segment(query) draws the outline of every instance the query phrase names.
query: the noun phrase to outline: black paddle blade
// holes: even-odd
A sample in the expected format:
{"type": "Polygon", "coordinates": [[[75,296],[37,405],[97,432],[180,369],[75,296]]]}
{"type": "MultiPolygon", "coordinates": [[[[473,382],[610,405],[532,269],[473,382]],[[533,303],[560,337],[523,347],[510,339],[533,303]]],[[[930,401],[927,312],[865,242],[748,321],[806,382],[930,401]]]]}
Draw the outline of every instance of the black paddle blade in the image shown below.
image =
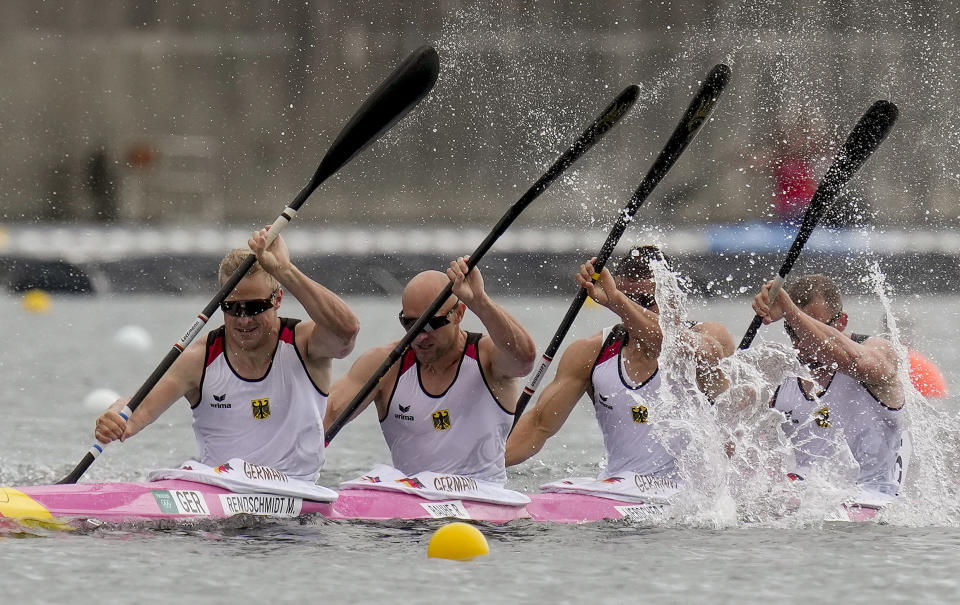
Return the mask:
{"type": "Polygon", "coordinates": [[[617,219],[594,264],[595,271],[601,271],[633,216],[695,138],[711,115],[718,103],[721,95],[729,81],[731,74],[730,68],[723,64],[718,64],[711,69],[662,150],[617,219]]]}
{"type": "Polygon", "coordinates": [[[430,92],[438,78],[440,66],[438,54],[433,47],[425,45],[414,51],[366,100],[347,123],[322,160],[309,185],[307,193],[289,206],[296,211],[309,194],[325,180],[340,169],[359,152],[374,142],[415,107],[430,92]]]}
{"type": "Polygon", "coordinates": [[[696,95],[690,104],[667,145],[661,155],[667,157],[677,158],[694,139],[717,105],[720,96],[729,82],[732,72],[726,64],[718,64],[711,69],[696,95]]]}
{"type": "MultiPolygon", "coordinates": [[[[717,105],[721,94],[728,83],[731,75],[730,67],[719,63],[710,71],[662,150],[626,205],[621,211],[596,257],[594,268],[597,273],[602,271],[607,261],[614,251],[622,235],[636,212],[694,139],[717,105]]],[[[587,296],[586,290],[582,287],[574,299],[542,356],[540,365],[531,375],[516,404],[513,427],[515,427],[534,394],[580,310],[587,296]]]]}
{"type": "Polygon", "coordinates": [[[879,100],[872,105],[851,131],[842,149],[824,177],[810,202],[802,223],[800,232],[805,242],[834,198],[842,191],[852,177],[865,163],[883,141],[892,129],[899,115],[899,111],[896,105],[886,100],[879,100]]]}
{"type": "MultiPolygon", "coordinates": [[[[439,56],[431,46],[423,46],[412,53],[365,101],[342,130],[324,157],[311,180],[273,223],[271,232],[275,238],[294,216],[288,210],[298,210],[314,190],[325,180],[346,164],[352,157],[372,143],[416,106],[433,88],[439,73],[439,56]]],[[[220,289],[204,308],[194,323],[168,353],[131,399],[127,406],[131,412],[136,409],[188,345],[196,336],[219,305],[240,281],[257,259],[252,252],[222,285],[220,289]]],[[[74,469],[57,483],[76,483],[94,461],[103,447],[95,444],[74,469]]]]}
{"type": "MultiPolygon", "coordinates": [[[[899,111],[896,105],[886,100],[881,100],[874,103],[860,119],[848,136],[843,147],[819,184],[817,190],[811,199],[797,235],[777,275],[782,279],[786,278],[820,219],[832,202],[885,139],[892,129],[899,116],[899,111]]],[[[748,349],[762,323],[762,318],[756,314],[738,348],[748,349]]]]}

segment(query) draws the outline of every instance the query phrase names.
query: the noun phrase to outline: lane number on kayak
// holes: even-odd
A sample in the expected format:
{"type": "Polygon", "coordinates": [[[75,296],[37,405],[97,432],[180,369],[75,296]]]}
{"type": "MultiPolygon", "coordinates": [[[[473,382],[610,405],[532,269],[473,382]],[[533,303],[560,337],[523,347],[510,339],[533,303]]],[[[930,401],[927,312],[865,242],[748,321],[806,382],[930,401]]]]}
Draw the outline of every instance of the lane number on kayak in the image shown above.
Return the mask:
{"type": "Polygon", "coordinates": [[[419,504],[435,519],[449,518],[470,519],[471,517],[460,500],[454,500],[450,501],[421,503],[419,504]]]}
{"type": "Polygon", "coordinates": [[[210,512],[201,492],[189,490],[152,490],[153,495],[161,511],[167,514],[173,514],[197,516],[209,516],[210,512]]]}

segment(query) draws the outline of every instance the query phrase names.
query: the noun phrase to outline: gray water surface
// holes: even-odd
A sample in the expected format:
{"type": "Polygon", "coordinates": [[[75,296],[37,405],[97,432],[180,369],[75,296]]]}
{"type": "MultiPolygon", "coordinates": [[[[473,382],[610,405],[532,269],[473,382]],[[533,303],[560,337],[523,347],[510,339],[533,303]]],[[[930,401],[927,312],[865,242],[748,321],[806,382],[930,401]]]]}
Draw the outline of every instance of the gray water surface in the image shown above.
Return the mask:
{"type": "MultiPolygon", "coordinates": [[[[279,522],[241,520],[182,527],[110,527],[70,534],[36,531],[27,539],[0,536],[0,592],[3,603],[159,603],[290,602],[309,599],[337,602],[592,602],[737,603],[808,602],[814,598],[826,603],[956,602],[960,595],[960,526],[950,503],[930,503],[942,508],[934,526],[915,515],[866,524],[690,518],[662,527],[639,527],[617,522],[569,526],[516,522],[503,527],[480,525],[490,543],[490,555],[467,564],[426,558],[428,536],[443,522],[333,523],[319,519],[279,522]]],[[[72,468],[89,446],[97,411],[84,406],[83,398],[96,387],[130,394],[138,387],[207,300],[196,298],[113,297],[57,297],[47,314],[29,314],[21,309],[19,297],[0,297],[0,326],[8,338],[0,357],[0,486],[53,482],[72,468]],[[114,333],[123,325],[143,326],[154,338],[153,350],[144,353],[114,344],[114,333]]],[[[148,469],[180,463],[195,452],[187,404],[177,404],[157,423],[127,443],[109,448],[84,476],[84,481],[141,480],[148,469]]],[[[510,487],[529,491],[548,479],[597,473],[604,451],[590,408],[581,404],[540,456],[510,470],[510,487]]],[[[960,298],[894,300],[895,311],[909,310],[911,344],[938,362],[950,385],[960,384],[960,353],[955,316],[960,298]]],[[[344,429],[331,447],[320,483],[331,486],[389,458],[374,415],[371,411],[344,429]]],[[[395,318],[399,302],[385,299],[349,299],[363,323],[357,350],[334,367],[338,377],[365,348],[402,335],[395,318]]],[[[541,349],[546,344],[570,301],[562,299],[505,299],[502,303],[527,325],[541,349]]],[[[746,300],[691,300],[691,317],[723,321],[738,340],[753,316],[746,300]]],[[[877,299],[848,300],[852,331],[877,332],[882,313],[877,299]]],[[[585,308],[566,343],[613,322],[609,311],[585,308]]],[[[785,343],[780,328],[765,328],[761,337],[785,343]]],[[[951,398],[936,405],[951,414],[957,402],[951,398]]],[[[948,468],[952,468],[953,445],[943,443],[948,468]]],[[[284,304],[287,315],[301,316],[298,306],[284,304]]]]}

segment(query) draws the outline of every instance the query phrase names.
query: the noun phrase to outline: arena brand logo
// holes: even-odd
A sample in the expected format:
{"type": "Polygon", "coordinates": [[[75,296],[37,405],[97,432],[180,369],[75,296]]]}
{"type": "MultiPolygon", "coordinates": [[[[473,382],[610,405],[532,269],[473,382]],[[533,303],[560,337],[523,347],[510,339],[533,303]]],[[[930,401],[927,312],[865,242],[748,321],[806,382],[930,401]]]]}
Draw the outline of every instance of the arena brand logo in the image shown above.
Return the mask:
{"type": "Polygon", "coordinates": [[[433,412],[432,417],[435,430],[441,431],[448,430],[451,426],[451,420],[449,410],[445,409],[433,412]]]}
{"type": "Polygon", "coordinates": [[[254,418],[260,420],[266,419],[271,415],[269,398],[251,399],[252,413],[254,418]]]}
{"type": "Polygon", "coordinates": [[[598,403],[599,403],[603,406],[608,409],[613,409],[613,405],[606,403],[609,398],[609,397],[598,393],[598,403]]]}
{"type": "Polygon", "coordinates": [[[648,411],[646,407],[642,405],[632,406],[631,409],[632,417],[634,422],[639,423],[648,423],[648,411]]]}
{"type": "Polygon", "coordinates": [[[823,428],[830,428],[829,408],[825,406],[813,414],[813,418],[817,426],[823,428]]]}

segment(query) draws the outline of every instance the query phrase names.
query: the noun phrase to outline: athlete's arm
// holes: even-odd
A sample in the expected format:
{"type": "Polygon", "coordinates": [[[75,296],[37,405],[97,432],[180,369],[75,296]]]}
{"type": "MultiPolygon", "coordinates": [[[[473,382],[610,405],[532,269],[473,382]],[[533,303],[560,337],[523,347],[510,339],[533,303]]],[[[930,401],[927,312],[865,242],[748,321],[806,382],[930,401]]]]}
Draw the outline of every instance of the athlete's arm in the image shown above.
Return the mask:
{"type": "MultiPolygon", "coordinates": [[[[782,318],[796,334],[796,346],[809,350],[813,349],[821,361],[834,364],[840,372],[850,375],[868,386],[873,394],[889,408],[898,409],[904,404],[903,393],[897,377],[898,359],[892,344],[881,338],[870,338],[862,344],[854,341],[841,331],[808,315],[794,303],[785,290],[781,289],[774,304],[769,303],[768,293],[771,284],[767,284],[754,300],[754,308],[764,319],[765,324],[782,318]]],[[[847,317],[844,312],[838,318],[838,325],[842,328],[846,327],[847,317]]]]}
{"type": "Polygon", "coordinates": [[[719,364],[721,359],[733,354],[735,345],[729,331],[721,324],[714,322],[704,322],[694,326],[691,331],[694,336],[696,370],[698,387],[712,402],[729,387],[729,381],[720,368],[719,364]]]}
{"type": "Polygon", "coordinates": [[[534,407],[522,416],[508,439],[506,446],[506,466],[518,464],[539,452],[549,438],[558,432],[588,387],[592,365],[598,354],[601,345],[602,334],[590,338],[577,340],[569,346],[560,359],[554,379],[545,388],[534,407]]]}
{"type": "Polygon", "coordinates": [[[292,263],[285,241],[279,236],[267,249],[266,244],[268,227],[254,234],[247,243],[256,255],[261,267],[276,278],[283,288],[295,297],[302,305],[311,319],[297,327],[298,345],[307,361],[346,357],[353,349],[360,322],[346,304],[328,289],[308,277],[292,263]]]}
{"type": "Polygon", "coordinates": [[[182,397],[192,397],[195,401],[199,396],[199,389],[203,371],[206,349],[206,339],[204,338],[192,343],[178,358],[134,411],[129,420],[125,422],[118,412],[126,405],[129,399],[120,399],[97,419],[95,434],[97,440],[105,444],[117,439],[124,440],[134,435],[153,422],[175,402],[182,397]]]}
{"type": "Polygon", "coordinates": [[[618,315],[629,335],[630,342],[641,348],[646,355],[653,357],[659,356],[662,344],[662,332],[660,327],[658,314],[643,307],[632,300],[624,293],[618,289],[614,278],[608,269],[604,268],[595,282],[592,278],[595,272],[594,264],[596,257],[581,265],[576,277],[578,284],[585,289],[590,297],[599,304],[606,307],[618,315]]]}
{"type": "MultiPolygon", "coordinates": [[[[372,349],[364,353],[354,362],[349,371],[332,386],[329,395],[324,420],[324,430],[328,429],[347,407],[393,349],[389,345],[372,349]]],[[[386,413],[386,402],[383,397],[379,397],[382,387],[393,370],[386,375],[363,401],[357,409],[350,417],[348,421],[355,419],[376,398],[379,415],[382,420],[386,413]]]]}
{"type": "MultiPolygon", "coordinates": [[[[904,404],[903,391],[897,376],[899,361],[892,343],[879,337],[871,337],[861,344],[838,332],[840,338],[831,338],[825,346],[828,355],[834,359],[839,370],[861,381],[887,408],[898,409],[904,404]]],[[[830,325],[825,327],[836,332],[830,325]]]]}
{"type": "Polygon", "coordinates": [[[446,274],[454,283],[453,292],[481,321],[495,347],[490,362],[490,369],[498,380],[521,377],[530,373],[536,360],[537,352],[532,338],[519,322],[486,294],[479,269],[475,267],[467,274],[467,261],[470,257],[461,257],[451,262],[446,274]]]}

